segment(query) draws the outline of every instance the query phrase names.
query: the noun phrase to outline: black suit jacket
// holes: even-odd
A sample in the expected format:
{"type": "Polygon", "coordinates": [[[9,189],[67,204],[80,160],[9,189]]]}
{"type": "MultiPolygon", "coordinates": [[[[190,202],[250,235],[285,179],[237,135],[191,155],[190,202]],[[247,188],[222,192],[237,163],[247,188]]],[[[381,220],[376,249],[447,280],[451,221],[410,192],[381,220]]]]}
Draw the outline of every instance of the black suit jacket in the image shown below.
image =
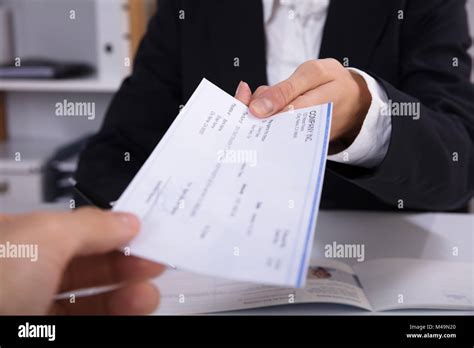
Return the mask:
{"type": "MultiPolygon", "coordinates": [[[[372,74],[382,85],[393,102],[421,102],[421,118],[415,121],[410,117],[392,117],[392,135],[387,155],[378,167],[370,170],[328,161],[321,207],[335,209],[398,209],[401,201],[404,209],[427,210],[457,210],[466,205],[474,190],[474,90],[469,81],[472,61],[466,52],[470,45],[464,0],[331,0],[319,58],[332,57],[342,62],[347,58],[350,65],[372,74]]],[[[125,81],[113,100],[101,130],[92,140],[82,154],[76,177],[85,191],[103,204],[117,199],[144,162],[176,116],[180,106],[186,102],[204,76],[233,95],[239,81],[244,80],[254,88],[267,82],[266,74],[265,41],[262,4],[260,0],[159,0],[159,12],[151,21],[136,58],[133,74],[125,81]],[[241,65],[236,67],[233,60],[237,57],[241,65]],[[130,161],[125,160],[126,153],[130,154],[130,161]]]]}

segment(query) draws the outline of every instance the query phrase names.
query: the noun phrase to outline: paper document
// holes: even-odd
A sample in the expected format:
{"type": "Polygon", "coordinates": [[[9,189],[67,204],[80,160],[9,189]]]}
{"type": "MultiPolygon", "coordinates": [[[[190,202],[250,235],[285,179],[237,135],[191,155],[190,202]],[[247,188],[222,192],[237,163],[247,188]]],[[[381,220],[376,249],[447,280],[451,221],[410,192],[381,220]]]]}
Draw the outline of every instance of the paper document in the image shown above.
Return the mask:
{"type": "Polygon", "coordinates": [[[298,110],[292,110],[264,120],[258,119],[249,114],[246,106],[211,83],[204,79],[138,173],[115,205],[114,210],[134,213],[142,219],[142,232],[129,246],[131,254],[159,262],[169,263],[182,269],[202,274],[229,279],[295,287],[304,287],[323,182],[329,135],[332,103],[298,110]]]}

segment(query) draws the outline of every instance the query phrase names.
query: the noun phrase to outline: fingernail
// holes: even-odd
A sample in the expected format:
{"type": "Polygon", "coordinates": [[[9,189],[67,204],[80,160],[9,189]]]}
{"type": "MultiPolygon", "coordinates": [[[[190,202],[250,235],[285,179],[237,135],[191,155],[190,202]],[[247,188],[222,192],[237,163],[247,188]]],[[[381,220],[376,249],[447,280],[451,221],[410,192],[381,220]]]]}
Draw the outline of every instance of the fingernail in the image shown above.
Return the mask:
{"type": "Polygon", "coordinates": [[[243,82],[244,81],[240,81],[235,92],[236,97],[239,93],[241,86],[242,88],[243,82]]]}
{"type": "Polygon", "coordinates": [[[259,98],[251,103],[251,108],[255,116],[265,116],[270,115],[273,111],[273,104],[270,99],[264,98],[259,98]]]}
{"type": "Polygon", "coordinates": [[[115,215],[128,232],[133,233],[131,232],[135,233],[138,232],[140,223],[138,218],[134,215],[129,213],[115,213],[115,215]]]}

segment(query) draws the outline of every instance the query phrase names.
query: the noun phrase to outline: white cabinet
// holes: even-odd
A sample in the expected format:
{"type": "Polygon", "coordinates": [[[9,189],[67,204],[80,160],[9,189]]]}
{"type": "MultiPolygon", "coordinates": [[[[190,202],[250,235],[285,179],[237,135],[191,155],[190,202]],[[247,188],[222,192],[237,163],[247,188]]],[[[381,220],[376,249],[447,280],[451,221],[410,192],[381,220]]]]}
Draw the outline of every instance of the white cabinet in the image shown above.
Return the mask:
{"type": "Polygon", "coordinates": [[[77,61],[87,63],[94,67],[94,74],[84,78],[51,80],[0,79],[0,138],[5,124],[8,135],[6,142],[0,141],[0,213],[12,205],[38,205],[42,196],[42,173],[45,160],[61,145],[71,142],[84,135],[97,131],[112,97],[122,82],[130,73],[135,48],[143,33],[148,18],[151,14],[155,0],[0,0],[0,7],[7,8],[12,14],[13,22],[14,56],[21,59],[42,58],[64,61],[77,61]],[[65,102],[94,103],[96,115],[93,120],[82,117],[56,117],[55,104],[65,102]],[[21,153],[21,160],[14,159],[16,153],[21,153]]]}

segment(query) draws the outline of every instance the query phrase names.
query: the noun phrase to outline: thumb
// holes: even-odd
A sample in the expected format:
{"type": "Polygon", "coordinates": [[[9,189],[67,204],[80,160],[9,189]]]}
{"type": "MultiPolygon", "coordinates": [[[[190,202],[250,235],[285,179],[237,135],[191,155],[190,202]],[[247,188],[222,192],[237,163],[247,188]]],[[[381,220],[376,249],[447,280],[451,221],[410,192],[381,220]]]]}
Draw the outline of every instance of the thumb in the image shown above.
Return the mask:
{"type": "Polygon", "coordinates": [[[332,71],[336,69],[337,65],[330,59],[324,59],[322,60],[313,60],[306,62],[299,66],[289,78],[267,89],[252,100],[249,107],[250,111],[254,116],[262,118],[268,117],[282,110],[294,100],[308,91],[328,82],[332,79],[332,71]]]}
{"type": "Polygon", "coordinates": [[[68,237],[72,239],[72,253],[75,255],[87,255],[91,254],[104,253],[118,249],[127,243],[138,234],[140,227],[140,223],[137,217],[131,214],[125,213],[109,212],[89,208],[82,209],[72,213],[64,223],[67,229],[68,237]]]}
{"type": "Polygon", "coordinates": [[[304,93],[304,91],[300,91],[296,88],[295,83],[292,79],[287,79],[267,89],[252,100],[249,106],[250,113],[256,117],[263,118],[271,116],[281,110],[293,100],[299,96],[299,93],[304,93]]]}

